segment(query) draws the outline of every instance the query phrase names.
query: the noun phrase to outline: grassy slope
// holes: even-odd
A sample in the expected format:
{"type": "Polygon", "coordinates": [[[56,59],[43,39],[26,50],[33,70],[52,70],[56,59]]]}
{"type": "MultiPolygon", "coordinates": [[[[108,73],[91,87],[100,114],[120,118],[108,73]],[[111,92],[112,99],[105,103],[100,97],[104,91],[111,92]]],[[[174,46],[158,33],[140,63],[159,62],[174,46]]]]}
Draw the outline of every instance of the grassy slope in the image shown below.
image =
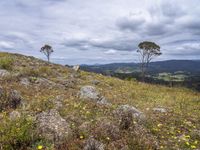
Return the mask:
{"type": "MultiPolygon", "coordinates": [[[[112,111],[118,106],[122,104],[128,104],[134,106],[143,112],[148,116],[148,121],[143,125],[150,135],[153,136],[158,143],[160,149],[191,149],[200,148],[199,137],[192,132],[197,129],[200,130],[200,94],[185,88],[170,88],[162,86],[146,84],[134,81],[125,81],[92,73],[85,72],[81,71],[76,78],[76,83],[73,88],[65,89],[60,89],[53,87],[48,87],[31,85],[27,88],[20,84],[19,83],[20,78],[30,76],[33,78],[43,77],[57,83],[59,83],[69,79],[72,74],[74,74],[73,70],[60,65],[52,64],[47,64],[46,62],[30,57],[26,57],[21,55],[15,54],[0,53],[0,59],[4,59],[11,58],[13,60],[12,68],[9,68],[12,73],[17,75],[0,81],[1,86],[8,89],[15,89],[21,92],[22,96],[28,105],[24,108],[19,107],[17,110],[21,112],[27,112],[30,114],[34,114],[52,108],[53,104],[49,100],[54,98],[59,95],[64,96],[64,101],[63,108],[59,110],[60,114],[65,118],[71,121],[71,124],[76,136],[71,141],[66,141],[65,146],[69,147],[69,149],[82,149],[85,140],[90,136],[95,134],[97,139],[106,144],[107,149],[120,149],[124,145],[128,145],[129,149],[151,149],[151,139],[148,139],[149,135],[144,135],[147,133],[141,133],[133,135],[128,131],[121,131],[120,136],[117,140],[113,139],[106,133],[100,134],[101,131],[96,131],[96,122],[98,122],[99,118],[105,117],[114,122],[112,111]],[[88,101],[82,101],[76,96],[80,88],[84,85],[92,85],[92,80],[98,80],[101,82],[96,87],[113,105],[109,107],[100,106],[88,101]],[[160,113],[154,113],[151,109],[155,107],[163,107],[169,109],[169,112],[164,114],[160,113]],[[89,122],[92,126],[86,131],[80,131],[79,126],[85,122],[89,122]]],[[[6,121],[8,114],[11,110],[6,110],[5,112],[1,112],[1,116],[3,116],[4,121],[1,121],[0,126],[0,133],[2,133],[7,130],[12,123],[6,121]]],[[[25,138],[25,146],[34,149],[38,144],[51,148],[52,144],[41,140],[38,142],[37,140],[27,144],[25,138]]],[[[12,142],[15,138],[17,139],[18,134],[12,138],[11,133],[7,132],[4,136],[0,134],[3,139],[12,142]]],[[[22,126],[19,130],[23,132],[22,126]]],[[[14,130],[13,132],[18,132],[14,130]]]]}

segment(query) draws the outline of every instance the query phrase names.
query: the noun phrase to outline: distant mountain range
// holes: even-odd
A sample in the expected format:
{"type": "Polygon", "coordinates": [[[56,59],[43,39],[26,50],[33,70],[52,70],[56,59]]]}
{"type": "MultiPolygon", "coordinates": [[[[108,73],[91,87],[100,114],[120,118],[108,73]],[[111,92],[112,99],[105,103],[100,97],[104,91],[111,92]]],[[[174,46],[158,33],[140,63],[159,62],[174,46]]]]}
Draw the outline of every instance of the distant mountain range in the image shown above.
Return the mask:
{"type": "MultiPolygon", "coordinates": [[[[179,71],[195,75],[199,75],[200,73],[200,60],[166,60],[168,61],[163,61],[151,62],[148,70],[149,74],[154,74],[166,72],[172,73],[179,72],[179,71]]],[[[115,73],[121,73],[128,74],[136,72],[139,72],[139,68],[140,64],[138,63],[111,63],[113,64],[109,64],[99,65],[100,64],[94,65],[81,65],[81,69],[87,71],[93,72],[106,74],[115,73]]]]}

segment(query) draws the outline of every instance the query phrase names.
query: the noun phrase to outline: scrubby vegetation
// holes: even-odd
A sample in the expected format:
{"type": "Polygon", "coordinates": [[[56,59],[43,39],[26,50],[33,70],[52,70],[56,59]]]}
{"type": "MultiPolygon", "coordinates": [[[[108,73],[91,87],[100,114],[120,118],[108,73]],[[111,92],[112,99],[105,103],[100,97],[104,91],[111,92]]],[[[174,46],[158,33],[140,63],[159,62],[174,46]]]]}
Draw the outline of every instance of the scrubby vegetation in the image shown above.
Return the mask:
{"type": "Polygon", "coordinates": [[[13,60],[11,69],[4,67],[11,75],[6,81],[4,77],[0,77],[0,84],[6,92],[2,91],[1,102],[8,101],[12,90],[17,91],[20,96],[20,104],[15,107],[6,107],[10,105],[1,105],[0,120],[0,150],[26,149],[51,150],[57,149],[62,150],[76,150],[83,149],[88,150],[92,149],[103,150],[111,150],[116,149],[131,150],[135,149],[140,150],[162,149],[166,150],[173,149],[200,149],[200,93],[184,88],[172,88],[159,85],[152,85],[134,81],[125,81],[115,78],[103,76],[98,74],[81,71],[77,72],[70,68],[55,64],[51,64],[34,58],[16,54],[0,53],[0,60],[4,59],[8,57],[13,60]],[[80,97],[80,93],[83,86],[89,86],[95,87],[89,91],[81,91],[86,97],[80,97]]]}
{"type": "Polygon", "coordinates": [[[12,57],[6,56],[2,57],[1,56],[0,63],[0,69],[4,69],[11,70],[12,69],[12,65],[14,60],[13,61],[12,57]]]}

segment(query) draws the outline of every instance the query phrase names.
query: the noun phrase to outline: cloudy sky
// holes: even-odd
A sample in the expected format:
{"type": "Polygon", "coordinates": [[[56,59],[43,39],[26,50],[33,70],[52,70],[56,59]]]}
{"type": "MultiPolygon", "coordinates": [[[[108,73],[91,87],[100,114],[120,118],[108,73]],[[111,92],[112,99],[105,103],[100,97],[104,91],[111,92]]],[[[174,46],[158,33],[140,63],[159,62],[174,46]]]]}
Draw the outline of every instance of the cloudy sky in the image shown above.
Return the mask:
{"type": "Polygon", "coordinates": [[[64,64],[89,64],[100,63],[123,62],[129,62],[138,61],[136,50],[139,42],[148,40],[153,41],[160,45],[163,53],[157,60],[176,59],[200,59],[200,0],[113,0],[0,0],[0,51],[15,52],[34,56],[45,59],[45,58],[39,51],[44,44],[49,44],[56,50],[52,56],[52,61],[64,64]]]}

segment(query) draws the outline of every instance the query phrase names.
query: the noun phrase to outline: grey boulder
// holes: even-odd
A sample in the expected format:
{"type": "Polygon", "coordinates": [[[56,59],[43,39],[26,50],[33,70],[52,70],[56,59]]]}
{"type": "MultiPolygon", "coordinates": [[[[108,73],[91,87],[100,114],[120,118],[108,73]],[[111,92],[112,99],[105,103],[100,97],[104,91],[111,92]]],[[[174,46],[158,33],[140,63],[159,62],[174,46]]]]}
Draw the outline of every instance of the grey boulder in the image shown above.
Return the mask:
{"type": "Polygon", "coordinates": [[[98,104],[109,105],[109,104],[106,98],[102,96],[101,95],[97,90],[95,87],[91,86],[83,86],[80,90],[80,98],[84,99],[88,99],[94,101],[98,104]]]}
{"type": "Polygon", "coordinates": [[[0,70],[0,77],[6,77],[10,75],[10,74],[7,70],[1,69],[0,70]]]}
{"type": "Polygon", "coordinates": [[[53,109],[46,112],[43,112],[37,115],[36,118],[38,130],[41,134],[44,137],[48,140],[49,140],[56,143],[61,142],[62,142],[67,139],[71,137],[72,133],[72,132],[69,125],[67,121],[60,116],[59,112],[53,109]]]}

